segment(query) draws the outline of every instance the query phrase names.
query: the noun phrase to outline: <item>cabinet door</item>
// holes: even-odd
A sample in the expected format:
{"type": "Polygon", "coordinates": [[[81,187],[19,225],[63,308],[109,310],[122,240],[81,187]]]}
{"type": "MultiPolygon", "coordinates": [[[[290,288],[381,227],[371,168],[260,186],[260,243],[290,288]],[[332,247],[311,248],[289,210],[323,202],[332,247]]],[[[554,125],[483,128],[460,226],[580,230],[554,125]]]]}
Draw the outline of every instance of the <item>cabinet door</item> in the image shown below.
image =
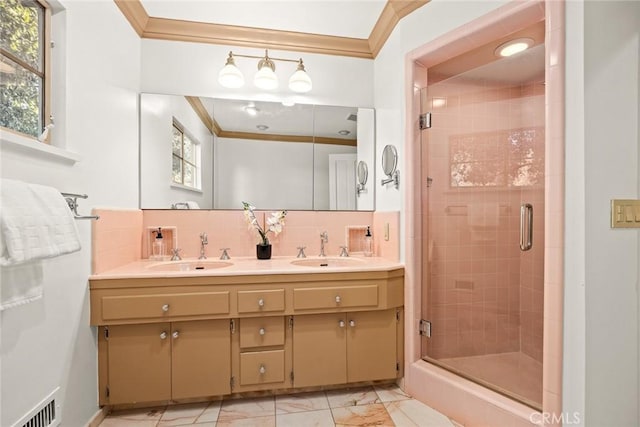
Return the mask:
{"type": "Polygon", "coordinates": [[[229,319],[216,320],[172,322],[172,368],[171,372],[172,384],[172,399],[178,399],[230,394],[231,363],[231,343],[229,319]]]}
{"type": "Polygon", "coordinates": [[[305,315],[295,317],[293,331],[293,357],[294,387],[302,387],[346,383],[346,327],[344,314],[337,313],[335,314],[305,315]]]}
{"type": "Polygon", "coordinates": [[[108,342],[108,369],[109,403],[114,404],[169,400],[171,396],[171,354],[170,323],[165,323],[150,324],[110,326],[108,342]]]}
{"type": "Polygon", "coordinates": [[[395,309],[382,311],[347,313],[347,362],[348,382],[370,381],[395,378],[397,374],[396,367],[397,360],[396,351],[396,333],[397,323],[395,309]]]}

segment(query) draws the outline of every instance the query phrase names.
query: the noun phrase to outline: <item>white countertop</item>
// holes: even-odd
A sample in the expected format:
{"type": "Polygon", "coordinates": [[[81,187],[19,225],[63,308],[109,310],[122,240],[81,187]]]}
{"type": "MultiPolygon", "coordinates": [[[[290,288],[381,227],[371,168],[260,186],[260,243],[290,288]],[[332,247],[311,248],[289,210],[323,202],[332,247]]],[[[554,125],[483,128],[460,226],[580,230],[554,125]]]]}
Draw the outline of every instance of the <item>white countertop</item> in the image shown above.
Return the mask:
{"type": "Polygon", "coordinates": [[[378,257],[362,257],[353,256],[344,258],[338,257],[309,257],[305,258],[285,257],[274,257],[269,260],[259,260],[254,257],[236,257],[226,261],[215,258],[200,260],[194,258],[177,261],[162,261],[140,260],[97,274],[90,275],[90,280],[124,279],[131,278],[162,278],[185,277],[278,274],[338,273],[350,272],[387,271],[404,267],[402,263],[378,257]],[[297,265],[293,263],[304,263],[309,265],[297,265]]]}

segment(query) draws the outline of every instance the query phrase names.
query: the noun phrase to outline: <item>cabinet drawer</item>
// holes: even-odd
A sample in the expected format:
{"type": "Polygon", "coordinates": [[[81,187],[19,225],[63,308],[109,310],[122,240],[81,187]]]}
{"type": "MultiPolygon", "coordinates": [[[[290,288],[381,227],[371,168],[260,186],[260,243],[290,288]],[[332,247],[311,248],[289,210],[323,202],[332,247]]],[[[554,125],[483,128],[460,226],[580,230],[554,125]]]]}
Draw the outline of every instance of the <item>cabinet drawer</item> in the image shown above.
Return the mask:
{"type": "Polygon", "coordinates": [[[284,372],[284,350],[275,350],[271,351],[253,352],[240,353],[240,385],[247,385],[284,382],[285,377],[284,372]]]}
{"type": "Polygon", "coordinates": [[[240,319],[240,348],[275,346],[284,345],[285,336],[284,323],[284,317],[260,317],[256,318],[246,318],[240,319]]]}
{"type": "Polygon", "coordinates": [[[378,285],[366,285],[364,286],[356,286],[344,288],[340,287],[304,288],[298,288],[293,291],[294,300],[293,304],[295,310],[304,310],[334,308],[363,307],[374,307],[378,305],[378,285]]]}
{"type": "Polygon", "coordinates": [[[229,313],[229,292],[204,292],[200,293],[135,295],[129,296],[108,296],[102,297],[102,318],[105,320],[159,318],[168,318],[182,316],[190,316],[224,314],[229,313]]]}
{"type": "Polygon", "coordinates": [[[276,312],[285,310],[285,293],[284,289],[276,289],[272,290],[238,291],[238,313],[276,312]]]}

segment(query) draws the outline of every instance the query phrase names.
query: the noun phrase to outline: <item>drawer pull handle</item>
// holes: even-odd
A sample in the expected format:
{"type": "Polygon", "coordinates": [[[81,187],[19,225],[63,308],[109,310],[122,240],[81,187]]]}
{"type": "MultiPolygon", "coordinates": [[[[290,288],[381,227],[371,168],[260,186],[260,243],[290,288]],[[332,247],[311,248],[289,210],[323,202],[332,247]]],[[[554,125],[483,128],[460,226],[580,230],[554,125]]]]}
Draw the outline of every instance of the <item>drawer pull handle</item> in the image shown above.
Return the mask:
{"type": "Polygon", "coordinates": [[[264,336],[266,332],[265,328],[260,328],[259,331],[259,335],[264,336]]]}
{"type": "Polygon", "coordinates": [[[263,307],[265,304],[264,299],[260,298],[258,301],[258,305],[259,307],[263,307]]]}
{"type": "Polygon", "coordinates": [[[349,323],[350,327],[355,327],[355,322],[354,320],[350,320],[349,323]]]}
{"type": "Polygon", "coordinates": [[[344,320],[340,320],[338,323],[338,324],[340,328],[344,328],[345,327],[345,323],[344,320]]]}
{"type": "Polygon", "coordinates": [[[169,304],[164,304],[162,307],[162,311],[164,312],[168,312],[170,307],[169,304]]]}
{"type": "Polygon", "coordinates": [[[341,298],[338,294],[335,298],[335,300],[336,304],[340,304],[341,302],[341,298]]]}
{"type": "Polygon", "coordinates": [[[175,331],[172,333],[172,337],[175,339],[177,339],[179,336],[179,331],[175,331]]]}
{"type": "Polygon", "coordinates": [[[262,376],[263,375],[266,373],[266,367],[264,365],[260,365],[259,372],[262,376]]]}
{"type": "Polygon", "coordinates": [[[161,340],[165,340],[167,337],[167,333],[164,331],[160,333],[160,338],[161,340]]]}

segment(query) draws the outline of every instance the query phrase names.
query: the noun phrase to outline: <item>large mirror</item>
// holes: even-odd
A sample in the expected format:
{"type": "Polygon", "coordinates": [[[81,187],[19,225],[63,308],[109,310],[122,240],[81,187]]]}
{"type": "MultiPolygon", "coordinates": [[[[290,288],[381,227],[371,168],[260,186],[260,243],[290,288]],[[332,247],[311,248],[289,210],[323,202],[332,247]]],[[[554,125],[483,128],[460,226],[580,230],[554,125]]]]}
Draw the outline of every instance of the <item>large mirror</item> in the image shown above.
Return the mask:
{"type": "Polygon", "coordinates": [[[279,102],[251,101],[146,93],[140,95],[140,207],[146,209],[241,209],[243,199],[262,209],[323,210],[374,210],[374,190],[358,191],[357,166],[361,161],[368,166],[375,165],[374,110],[369,108],[326,106],[303,104],[285,105],[279,102]]]}

